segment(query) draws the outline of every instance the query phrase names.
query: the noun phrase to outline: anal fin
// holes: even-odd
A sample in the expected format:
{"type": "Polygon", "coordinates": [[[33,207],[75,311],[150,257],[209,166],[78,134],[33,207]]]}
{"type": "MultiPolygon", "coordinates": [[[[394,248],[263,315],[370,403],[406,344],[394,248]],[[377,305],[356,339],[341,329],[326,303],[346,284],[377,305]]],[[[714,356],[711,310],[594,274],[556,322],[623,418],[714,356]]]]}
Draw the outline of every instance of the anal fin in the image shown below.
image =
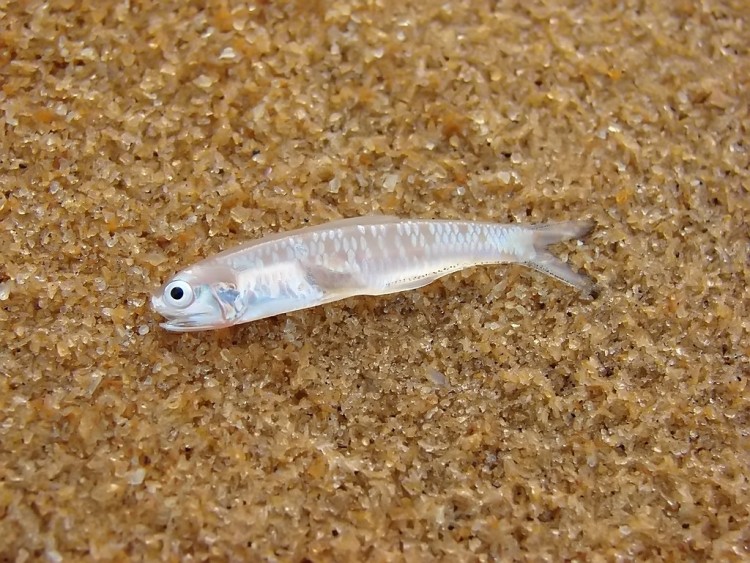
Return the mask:
{"type": "Polygon", "coordinates": [[[443,277],[450,274],[468,267],[466,264],[457,263],[449,267],[445,267],[436,272],[431,272],[427,274],[403,279],[388,283],[381,290],[376,293],[382,295],[416,289],[426,286],[443,277]]]}
{"type": "Polygon", "coordinates": [[[383,295],[411,290],[423,287],[430,284],[440,278],[440,275],[430,275],[428,276],[420,277],[416,279],[410,279],[387,284],[382,290],[377,292],[377,294],[383,295]]]}

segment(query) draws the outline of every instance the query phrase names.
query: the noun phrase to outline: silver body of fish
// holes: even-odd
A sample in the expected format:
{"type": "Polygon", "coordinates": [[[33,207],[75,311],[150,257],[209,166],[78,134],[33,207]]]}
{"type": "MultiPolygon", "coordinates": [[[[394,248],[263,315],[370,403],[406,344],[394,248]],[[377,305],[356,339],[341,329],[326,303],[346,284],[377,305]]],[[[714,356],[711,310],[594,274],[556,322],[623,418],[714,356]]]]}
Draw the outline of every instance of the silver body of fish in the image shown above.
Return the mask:
{"type": "Polygon", "coordinates": [[[422,287],[445,275],[473,266],[506,263],[520,263],[550,275],[587,293],[594,288],[589,278],[574,271],[546,249],[548,245],[584,236],[593,226],[589,220],[532,225],[463,221],[407,219],[384,216],[370,216],[341,220],[268,236],[239,246],[203,260],[179,272],[152,296],[152,307],[168,320],[160,325],[167,330],[178,332],[216,329],[315,306],[358,295],[382,295],[422,287]]]}

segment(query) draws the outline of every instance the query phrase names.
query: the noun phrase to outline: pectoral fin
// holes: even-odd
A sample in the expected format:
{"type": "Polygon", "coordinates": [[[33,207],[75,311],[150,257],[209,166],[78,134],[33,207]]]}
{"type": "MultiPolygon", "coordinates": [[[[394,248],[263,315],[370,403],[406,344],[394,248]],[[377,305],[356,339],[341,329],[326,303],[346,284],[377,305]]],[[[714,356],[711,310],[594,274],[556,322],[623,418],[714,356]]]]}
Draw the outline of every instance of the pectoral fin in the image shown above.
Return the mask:
{"type": "Polygon", "coordinates": [[[310,283],[318,287],[325,292],[332,292],[353,291],[362,287],[362,282],[359,275],[351,271],[351,269],[345,261],[335,261],[329,260],[324,264],[309,262],[303,262],[302,266],[310,283]]]}

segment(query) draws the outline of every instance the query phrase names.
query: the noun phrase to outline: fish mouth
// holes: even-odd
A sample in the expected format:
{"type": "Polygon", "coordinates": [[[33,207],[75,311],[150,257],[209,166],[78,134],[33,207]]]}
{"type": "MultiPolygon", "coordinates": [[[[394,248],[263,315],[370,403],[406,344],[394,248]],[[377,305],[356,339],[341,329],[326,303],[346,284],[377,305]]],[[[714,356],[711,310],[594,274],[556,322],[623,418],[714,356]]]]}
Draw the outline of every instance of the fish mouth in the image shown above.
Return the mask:
{"type": "Polygon", "coordinates": [[[235,323],[226,319],[223,313],[220,315],[212,311],[200,311],[183,314],[166,305],[161,295],[161,290],[156,290],[151,297],[151,304],[154,311],[166,319],[164,322],[159,323],[160,327],[168,331],[177,333],[182,332],[193,332],[207,330],[211,330],[228,327],[235,323]]]}
{"type": "Polygon", "coordinates": [[[193,314],[189,317],[181,317],[168,309],[165,305],[161,296],[161,290],[157,290],[152,293],[151,298],[152,309],[167,320],[158,325],[169,332],[187,332],[213,329],[215,325],[205,318],[209,315],[201,314],[193,314]]]}
{"type": "Polygon", "coordinates": [[[217,323],[214,318],[213,322],[201,319],[207,315],[196,315],[189,319],[169,319],[165,322],[160,323],[160,327],[171,332],[192,332],[204,330],[211,330],[225,327],[230,325],[223,323],[217,323]]]}
{"type": "Polygon", "coordinates": [[[170,332],[190,332],[204,330],[208,328],[208,327],[193,324],[189,322],[181,321],[169,321],[167,322],[158,323],[160,327],[170,332]]]}

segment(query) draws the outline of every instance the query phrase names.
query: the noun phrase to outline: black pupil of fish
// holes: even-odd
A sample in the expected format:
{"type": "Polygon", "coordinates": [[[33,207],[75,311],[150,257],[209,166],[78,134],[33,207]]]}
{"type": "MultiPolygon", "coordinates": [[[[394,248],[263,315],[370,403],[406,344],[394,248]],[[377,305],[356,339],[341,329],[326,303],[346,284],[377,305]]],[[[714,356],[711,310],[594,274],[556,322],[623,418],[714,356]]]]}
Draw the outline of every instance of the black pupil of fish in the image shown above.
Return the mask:
{"type": "Polygon", "coordinates": [[[179,301],[184,295],[184,290],[180,287],[173,287],[170,292],[170,295],[174,300],[179,301]]]}

